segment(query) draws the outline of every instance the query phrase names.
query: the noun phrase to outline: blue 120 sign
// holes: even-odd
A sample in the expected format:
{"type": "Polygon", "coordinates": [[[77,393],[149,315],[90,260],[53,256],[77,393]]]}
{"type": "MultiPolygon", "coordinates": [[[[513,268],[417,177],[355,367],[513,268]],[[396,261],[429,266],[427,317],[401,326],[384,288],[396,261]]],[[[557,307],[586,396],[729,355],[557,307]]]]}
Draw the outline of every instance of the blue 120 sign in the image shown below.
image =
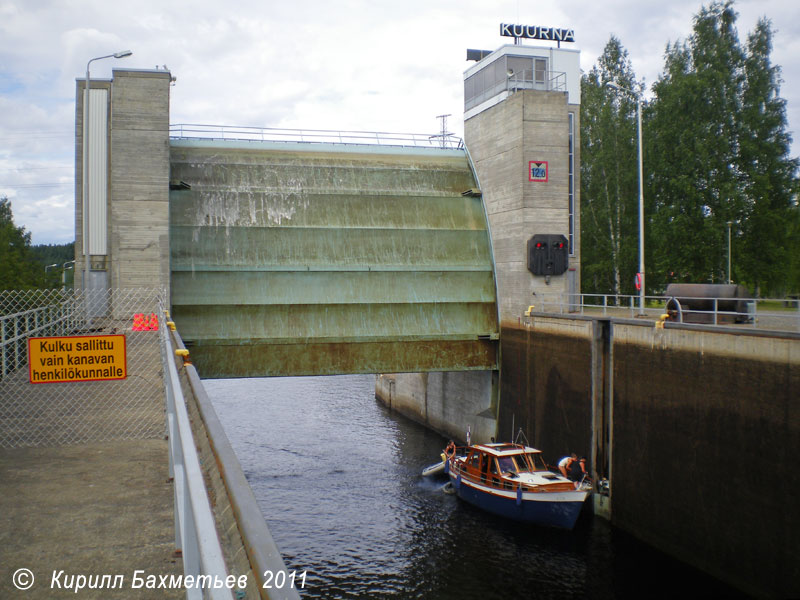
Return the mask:
{"type": "Polygon", "coordinates": [[[534,182],[548,182],[548,165],[547,161],[529,161],[529,181],[534,182]]]}

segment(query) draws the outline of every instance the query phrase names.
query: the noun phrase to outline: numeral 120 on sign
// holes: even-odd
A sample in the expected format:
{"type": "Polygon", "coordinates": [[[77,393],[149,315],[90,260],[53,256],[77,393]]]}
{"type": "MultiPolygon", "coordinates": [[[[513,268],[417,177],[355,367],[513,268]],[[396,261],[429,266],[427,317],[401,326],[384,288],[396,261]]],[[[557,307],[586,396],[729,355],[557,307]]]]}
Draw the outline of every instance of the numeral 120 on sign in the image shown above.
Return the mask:
{"type": "Polygon", "coordinates": [[[548,182],[548,161],[529,161],[529,181],[534,182],[548,182]]]}

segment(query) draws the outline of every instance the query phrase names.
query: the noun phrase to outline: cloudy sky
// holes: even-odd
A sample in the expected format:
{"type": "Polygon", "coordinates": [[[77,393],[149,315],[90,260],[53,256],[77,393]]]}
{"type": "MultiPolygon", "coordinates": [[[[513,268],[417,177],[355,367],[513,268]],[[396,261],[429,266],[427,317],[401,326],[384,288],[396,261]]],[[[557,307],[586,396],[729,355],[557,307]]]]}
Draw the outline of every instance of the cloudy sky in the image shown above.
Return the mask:
{"type": "MultiPolygon", "coordinates": [[[[84,77],[87,59],[127,49],[134,51],[130,58],[94,62],[91,78],[110,78],[112,67],[149,68],[166,65],[177,78],[171,97],[171,122],[318,129],[434,133],[440,128],[435,115],[450,113],[449,130],[460,136],[463,131],[463,72],[467,67],[466,48],[494,49],[512,40],[499,35],[500,22],[573,28],[584,72],[592,68],[610,35],[615,34],[629,51],[637,77],[652,85],[661,71],[666,43],[686,39],[702,0],[346,0],[139,0],[134,4],[102,0],[0,0],[0,194],[10,198],[16,223],[32,233],[33,243],[62,243],[74,240],[74,135],[75,79],[84,77]]],[[[771,19],[776,30],[772,60],[783,68],[782,96],[788,101],[789,127],[800,140],[800,3],[796,0],[737,0],[738,28],[742,42],[761,16],[771,19]]],[[[793,153],[800,153],[797,141],[793,153]]]]}

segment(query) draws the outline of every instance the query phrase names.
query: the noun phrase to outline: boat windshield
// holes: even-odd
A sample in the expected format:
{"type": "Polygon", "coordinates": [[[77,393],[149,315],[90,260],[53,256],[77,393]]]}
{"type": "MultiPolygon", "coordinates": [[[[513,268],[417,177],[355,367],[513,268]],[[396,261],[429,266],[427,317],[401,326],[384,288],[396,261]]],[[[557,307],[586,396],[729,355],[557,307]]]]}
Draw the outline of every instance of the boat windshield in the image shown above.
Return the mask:
{"type": "Polygon", "coordinates": [[[499,467],[501,472],[517,472],[516,465],[513,456],[501,456],[497,458],[499,467]]]}
{"type": "Polygon", "coordinates": [[[525,455],[528,460],[532,466],[532,471],[547,471],[548,469],[543,457],[541,453],[535,452],[537,453],[531,452],[525,455]]]}

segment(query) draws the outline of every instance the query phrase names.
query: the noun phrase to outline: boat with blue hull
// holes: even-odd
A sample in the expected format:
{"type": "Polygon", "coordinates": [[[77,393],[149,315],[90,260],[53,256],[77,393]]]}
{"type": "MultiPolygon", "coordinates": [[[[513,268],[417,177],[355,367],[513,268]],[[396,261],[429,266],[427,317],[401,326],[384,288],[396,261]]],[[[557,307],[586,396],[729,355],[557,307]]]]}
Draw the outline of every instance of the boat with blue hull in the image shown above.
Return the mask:
{"type": "Polygon", "coordinates": [[[549,470],[539,450],[521,444],[500,443],[470,446],[460,452],[448,454],[445,467],[453,487],[460,498],[484,510],[507,518],[549,527],[573,530],[584,503],[590,492],[589,484],[578,484],[549,470]]]}

